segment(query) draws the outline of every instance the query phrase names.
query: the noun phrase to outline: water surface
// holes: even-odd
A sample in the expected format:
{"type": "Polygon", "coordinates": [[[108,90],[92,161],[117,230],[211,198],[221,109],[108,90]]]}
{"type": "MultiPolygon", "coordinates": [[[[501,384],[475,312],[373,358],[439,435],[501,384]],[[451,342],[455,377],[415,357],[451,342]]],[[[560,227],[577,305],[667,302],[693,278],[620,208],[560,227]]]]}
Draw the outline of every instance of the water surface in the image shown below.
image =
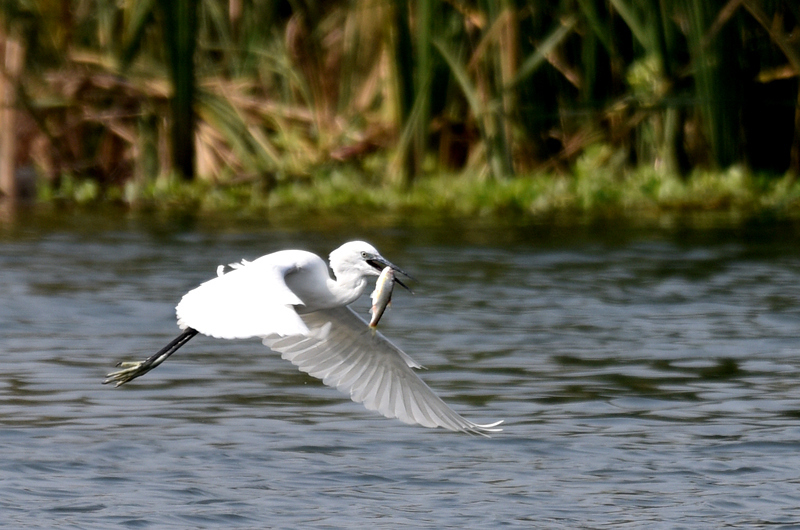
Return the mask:
{"type": "MultiPolygon", "coordinates": [[[[644,528],[750,526],[793,527],[800,524],[800,237],[792,225],[646,229],[617,226],[566,226],[370,228],[342,226],[290,229],[252,223],[186,222],[167,225],[161,219],[84,217],[55,226],[34,217],[0,234],[0,351],[4,358],[0,380],[0,513],[8,527],[139,528],[396,528],[403,525],[432,528],[644,528]],[[293,246],[325,254],[342,242],[356,237],[371,240],[387,257],[419,278],[414,297],[399,291],[381,323],[383,332],[425,367],[422,378],[460,413],[478,423],[506,419],[506,431],[490,439],[415,427],[382,418],[300,372],[255,341],[221,341],[199,336],[156,371],[118,390],[99,383],[118,360],[143,358],[176,336],[174,306],[184,292],[215,274],[216,265],[293,246]]],[[[356,306],[367,315],[366,296],[356,306]]]]}

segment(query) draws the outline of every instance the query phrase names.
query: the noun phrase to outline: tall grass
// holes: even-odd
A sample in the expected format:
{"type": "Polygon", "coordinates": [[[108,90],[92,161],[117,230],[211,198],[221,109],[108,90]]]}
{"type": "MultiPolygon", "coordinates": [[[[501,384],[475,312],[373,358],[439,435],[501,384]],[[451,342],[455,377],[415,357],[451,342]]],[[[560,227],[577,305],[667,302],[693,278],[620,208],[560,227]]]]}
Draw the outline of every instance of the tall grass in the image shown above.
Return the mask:
{"type": "Polygon", "coordinates": [[[173,93],[171,99],[171,132],[173,163],[176,170],[184,179],[193,180],[195,172],[195,148],[194,144],[195,124],[195,97],[196,87],[194,62],[197,42],[197,0],[171,0],[160,4],[163,18],[164,38],[169,76],[172,83],[173,93]]]}
{"type": "Polygon", "coordinates": [[[589,146],[608,145],[615,160],[686,176],[695,166],[724,168],[734,165],[781,173],[800,170],[800,54],[794,37],[800,29],[800,4],[787,0],[476,0],[467,3],[436,0],[392,0],[273,2],[258,0],[145,0],[114,2],[87,0],[5,0],[0,6],[0,21],[9,32],[24,36],[26,67],[17,87],[29,134],[18,143],[28,159],[54,180],[67,173],[88,177],[103,186],[125,182],[142,183],[173,172],[187,178],[257,183],[267,190],[288,180],[313,182],[314,175],[345,164],[384,183],[412,185],[420,174],[432,171],[466,171],[501,180],[540,170],[569,172],[589,146]]]}

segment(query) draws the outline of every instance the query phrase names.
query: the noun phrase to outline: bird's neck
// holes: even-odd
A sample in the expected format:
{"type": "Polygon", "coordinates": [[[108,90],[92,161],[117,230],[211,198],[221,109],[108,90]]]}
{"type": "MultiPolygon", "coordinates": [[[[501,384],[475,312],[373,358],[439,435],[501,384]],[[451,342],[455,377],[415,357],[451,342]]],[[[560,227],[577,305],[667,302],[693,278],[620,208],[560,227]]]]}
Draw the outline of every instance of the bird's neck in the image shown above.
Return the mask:
{"type": "Polygon", "coordinates": [[[367,280],[364,276],[346,275],[337,276],[336,280],[331,279],[328,283],[328,288],[336,300],[336,305],[347,305],[353,302],[362,295],[367,285],[367,280]]]}

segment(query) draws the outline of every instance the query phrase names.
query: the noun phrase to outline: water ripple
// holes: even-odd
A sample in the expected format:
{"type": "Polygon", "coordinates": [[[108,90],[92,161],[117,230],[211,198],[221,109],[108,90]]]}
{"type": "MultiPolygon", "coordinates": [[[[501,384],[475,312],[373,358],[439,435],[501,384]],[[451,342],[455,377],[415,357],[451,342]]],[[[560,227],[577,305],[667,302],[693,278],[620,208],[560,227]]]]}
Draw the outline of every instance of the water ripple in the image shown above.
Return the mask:
{"type": "Polygon", "coordinates": [[[217,264],[291,245],[324,253],[349,235],[271,230],[167,232],[132,223],[92,237],[80,231],[41,232],[0,241],[0,329],[5,368],[0,376],[0,510],[8,527],[45,528],[296,527],[541,528],[793,527],[800,524],[800,490],[795,470],[800,466],[800,359],[796,333],[800,322],[800,244],[767,228],[746,233],[640,233],[606,240],[602,235],[557,237],[481,233],[478,244],[412,232],[378,232],[370,237],[391,259],[421,278],[416,297],[398,295],[382,323],[383,331],[429,369],[420,376],[459,411],[480,422],[504,417],[507,431],[489,440],[408,426],[375,416],[265,351],[258,341],[226,342],[200,337],[152,374],[118,390],[98,384],[117,360],[147,354],[175,336],[173,305],[185,291],[212,274],[217,264]]]}

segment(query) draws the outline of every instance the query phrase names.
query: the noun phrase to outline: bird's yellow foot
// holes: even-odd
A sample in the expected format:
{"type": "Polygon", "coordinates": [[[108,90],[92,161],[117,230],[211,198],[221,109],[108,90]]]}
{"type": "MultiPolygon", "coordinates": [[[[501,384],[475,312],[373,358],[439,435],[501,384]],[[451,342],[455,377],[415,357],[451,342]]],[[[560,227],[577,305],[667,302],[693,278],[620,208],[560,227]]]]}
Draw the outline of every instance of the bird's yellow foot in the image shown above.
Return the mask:
{"type": "Polygon", "coordinates": [[[114,383],[117,387],[138,377],[145,374],[153,368],[153,363],[149,363],[146,361],[140,361],[136,362],[120,362],[115,366],[122,369],[107,374],[106,378],[103,382],[103,384],[114,383]]]}

